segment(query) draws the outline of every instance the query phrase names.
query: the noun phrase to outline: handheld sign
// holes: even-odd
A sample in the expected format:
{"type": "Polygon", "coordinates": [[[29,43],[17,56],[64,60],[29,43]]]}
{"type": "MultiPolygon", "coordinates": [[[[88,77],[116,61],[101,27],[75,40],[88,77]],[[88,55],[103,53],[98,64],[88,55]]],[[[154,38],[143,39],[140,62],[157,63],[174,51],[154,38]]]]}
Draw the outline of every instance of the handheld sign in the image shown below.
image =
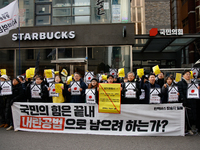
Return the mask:
{"type": "Polygon", "coordinates": [[[191,76],[190,77],[191,79],[195,78],[193,76],[193,72],[191,70],[190,72],[191,76]]]}
{"type": "Polygon", "coordinates": [[[85,72],[85,80],[86,84],[90,84],[91,81],[94,76],[94,72],[85,72]]]}
{"type": "Polygon", "coordinates": [[[40,92],[41,94],[41,85],[33,84],[30,85],[31,91],[31,96],[32,98],[36,98],[41,99],[40,92]]]}
{"type": "Polygon", "coordinates": [[[134,91],[136,88],[136,83],[126,82],[125,85],[126,92],[125,93],[125,98],[136,98],[136,91],[134,91]]]}
{"type": "Polygon", "coordinates": [[[181,73],[176,73],[176,77],[175,81],[177,82],[181,81],[182,75],[181,73]]]}
{"type": "Polygon", "coordinates": [[[61,72],[62,75],[66,77],[67,77],[68,73],[66,69],[63,69],[61,72]]]}
{"type": "Polygon", "coordinates": [[[120,68],[122,69],[118,69],[118,77],[125,77],[125,73],[124,68],[120,68]]]}
{"type": "Polygon", "coordinates": [[[116,76],[117,74],[117,69],[109,68],[110,75],[116,76]]]}
{"type": "Polygon", "coordinates": [[[35,74],[35,68],[30,68],[30,77],[33,78],[35,74]]]}
{"type": "Polygon", "coordinates": [[[69,85],[72,80],[72,76],[68,76],[67,79],[67,85],[69,85]]]}
{"type": "Polygon", "coordinates": [[[188,84],[187,94],[187,98],[190,99],[199,99],[199,93],[198,84],[190,83],[192,84],[188,84]]]}
{"type": "Polygon", "coordinates": [[[161,73],[161,72],[158,65],[157,65],[152,68],[154,73],[156,74],[154,75],[157,75],[161,73]]]}
{"type": "Polygon", "coordinates": [[[144,69],[142,67],[141,69],[137,69],[137,73],[138,77],[142,78],[142,77],[144,74],[144,69]]]}
{"type": "Polygon", "coordinates": [[[193,68],[191,69],[193,73],[193,77],[194,75],[196,79],[197,78],[199,73],[199,68],[193,68]]]}
{"type": "Polygon", "coordinates": [[[141,89],[141,95],[139,96],[139,100],[144,100],[145,98],[145,90],[143,89],[141,89]]]}
{"type": "Polygon", "coordinates": [[[12,86],[11,81],[3,81],[5,82],[0,82],[1,88],[2,88],[1,93],[1,95],[12,95],[12,86]]]}
{"type": "Polygon", "coordinates": [[[75,81],[71,82],[71,95],[81,95],[80,88],[80,81],[75,81]]]}
{"type": "Polygon", "coordinates": [[[159,88],[151,88],[150,91],[150,96],[149,103],[155,103],[153,104],[158,103],[160,103],[161,99],[161,98],[157,95],[161,93],[161,89],[159,88]]]}
{"type": "Polygon", "coordinates": [[[45,72],[46,78],[53,78],[52,71],[51,69],[44,70],[45,72]]]}
{"type": "Polygon", "coordinates": [[[172,86],[168,88],[168,102],[178,102],[178,87],[176,86],[172,86]]]}
{"type": "Polygon", "coordinates": [[[1,75],[6,75],[6,69],[1,69],[1,75]]]}
{"type": "Polygon", "coordinates": [[[103,80],[107,80],[107,75],[101,75],[101,77],[103,80]]]}
{"type": "MultiPolygon", "coordinates": [[[[54,78],[55,78],[54,69],[48,69],[49,76],[47,77],[46,75],[46,80],[47,80],[47,83],[51,83],[51,82],[54,82],[54,78]],[[50,72],[51,72],[51,75],[50,75],[50,72]],[[50,78],[47,78],[50,77],[50,78]],[[52,70],[50,71],[50,70],[52,70]]],[[[46,71],[46,70],[45,70],[46,71]]]]}
{"type": "Polygon", "coordinates": [[[56,93],[55,87],[55,83],[49,83],[50,91],[49,92],[49,96],[52,97],[59,97],[59,93],[56,93]]]}
{"type": "Polygon", "coordinates": [[[62,90],[63,84],[61,83],[55,83],[55,92],[61,94],[62,94],[62,90]]]}
{"type": "Polygon", "coordinates": [[[95,104],[96,103],[95,90],[96,89],[86,89],[85,93],[86,95],[86,103],[91,104],[95,104]]]}

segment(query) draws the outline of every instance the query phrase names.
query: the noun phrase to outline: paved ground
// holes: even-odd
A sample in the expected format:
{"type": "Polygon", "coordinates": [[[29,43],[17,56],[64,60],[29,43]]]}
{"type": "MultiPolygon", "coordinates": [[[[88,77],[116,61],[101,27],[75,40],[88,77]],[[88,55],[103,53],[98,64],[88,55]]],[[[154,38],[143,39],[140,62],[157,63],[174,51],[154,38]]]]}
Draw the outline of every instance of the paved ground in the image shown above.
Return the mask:
{"type": "Polygon", "coordinates": [[[189,150],[200,150],[200,136],[196,135],[197,136],[174,137],[147,137],[113,136],[92,135],[72,134],[39,133],[33,132],[24,132],[20,131],[16,132],[12,131],[7,131],[3,128],[0,128],[0,150],[73,150],[113,150],[111,149],[120,150],[126,150],[130,149],[135,150],[189,150]]]}

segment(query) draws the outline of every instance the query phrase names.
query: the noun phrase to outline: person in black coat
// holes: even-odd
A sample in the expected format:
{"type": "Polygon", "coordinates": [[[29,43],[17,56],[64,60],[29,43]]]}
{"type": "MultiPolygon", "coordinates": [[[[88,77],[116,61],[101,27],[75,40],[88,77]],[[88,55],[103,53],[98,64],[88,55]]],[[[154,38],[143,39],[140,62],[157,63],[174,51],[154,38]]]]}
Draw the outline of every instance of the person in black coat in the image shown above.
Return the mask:
{"type": "Polygon", "coordinates": [[[156,84],[158,84],[161,88],[164,84],[164,73],[162,71],[159,75],[158,73],[158,79],[157,77],[156,84]]]}
{"type": "MultiPolygon", "coordinates": [[[[174,80],[175,79],[171,76],[168,76],[167,78],[166,76],[165,83],[162,87],[162,103],[168,103],[168,93],[169,87],[175,86],[177,85],[173,82],[174,80]]],[[[171,101],[170,103],[172,103],[171,101]]],[[[175,103],[174,101],[173,103],[175,103]]]]}
{"type": "MultiPolygon", "coordinates": [[[[123,98],[121,103],[124,104],[139,104],[139,97],[141,94],[141,90],[139,86],[139,83],[134,81],[135,77],[135,74],[132,72],[130,72],[127,74],[128,78],[128,82],[133,83],[135,83],[136,87],[134,90],[136,93],[136,98],[127,98],[125,97],[123,98]]],[[[122,95],[126,96],[125,95],[126,90],[127,92],[125,85],[125,83],[123,83],[122,86],[122,95]]]]}
{"type": "MultiPolygon", "coordinates": [[[[79,90],[81,91],[81,95],[71,95],[70,98],[70,103],[85,103],[85,90],[87,89],[87,85],[85,84],[81,78],[81,75],[80,74],[76,72],[75,74],[74,72],[74,81],[80,81],[80,89],[79,90]]],[[[69,85],[68,92],[72,93],[71,92],[71,85],[69,85]]]]}
{"type": "Polygon", "coordinates": [[[41,76],[37,76],[35,82],[34,81],[29,83],[27,86],[27,90],[26,93],[27,97],[29,100],[29,102],[50,102],[48,101],[49,99],[49,95],[48,86],[43,82],[43,78],[41,76]],[[41,85],[41,92],[38,94],[42,97],[40,98],[33,98],[31,95],[31,84],[41,85]]]}
{"type": "Polygon", "coordinates": [[[179,95],[179,100],[182,104],[183,102],[183,106],[186,107],[186,120],[185,118],[186,122],[186,131],[188,130],[189,133],[193,135],[192,129],[192,125],[196,125],[196,99],[188,99],[187,96],[188,84],[189,84],[193,83],[190,78],[191,74],[190,71],[186,70],[187,71],[184,71],[182,75],[183,75],[182,81],[178,82],[178,89],[180,96],[179,95]]]}
{"type": "Polygon", "coordinates": [[[98,104],[99,101],[98,100],[99,97],[98,92],[98,80],[95,78],[94,78],[90,81],[92,82],[88,85],[88,89],[95,89],[95,95],[96,103],[98,104]]]}
{"type": "MultiPolygon", "coordinates": [[[[160,86],[159,85],[155,83],[155,76],[156,78],[155,74],[151,73],[150,73],[149,77],[149,81],[146,81],[144,84],[144,77],[143,75],[142,79],[140,83],[141,83],[141,88],[145,90],[145,99],[144,100],[140,100],[143,101],[143,104],[149,104],[150,102],[150,89],[153,88],[160,88],[160,86]]],[[[159,96],[161,96],[160,94],[159,96]]]]}

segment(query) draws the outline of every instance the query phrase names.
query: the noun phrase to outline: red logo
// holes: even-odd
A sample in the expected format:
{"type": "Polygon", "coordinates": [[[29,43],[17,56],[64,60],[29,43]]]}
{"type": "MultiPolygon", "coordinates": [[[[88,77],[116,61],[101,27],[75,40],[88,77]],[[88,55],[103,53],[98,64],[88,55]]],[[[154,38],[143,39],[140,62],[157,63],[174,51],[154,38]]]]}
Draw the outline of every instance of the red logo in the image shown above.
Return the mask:
{"type": "Polygon", "coordinates": [[[114,75],[114,73],[111,74],[114,75]]]}
{"type": "Polygon", "coordinates": [[[75,87],[74,90],[77,90],[77,87],[75,87]]]}
{"type": "Polygon", "coordinates": [[[90,78],[92,77],[88,77],[88,80],[92,79],[90,78]]]}
{"type": "Polygon", "coordinates": [[[92,99],[92,96],[89,96],[89,99],[92,99]]]}
{"type": "Polygon", "coordinates": [[[196,90],[191,90],[191,93],[194,93],[195,91],[196,90]]]}
{"type": "Polygon", "coordinates": [[[152,28],[149,32],[150,36],[156,36],[158,33],[158,29],[156,28],[152,28]]]}
{"type": "Polygon", "coordinates": [[[55,89],[51,90],[54,92],[55,92],[55,89]]]}
{"type": "Polygon", "coordinates": [[[197,72],[192,73],[195,75],[196,73],[197,72]]]}

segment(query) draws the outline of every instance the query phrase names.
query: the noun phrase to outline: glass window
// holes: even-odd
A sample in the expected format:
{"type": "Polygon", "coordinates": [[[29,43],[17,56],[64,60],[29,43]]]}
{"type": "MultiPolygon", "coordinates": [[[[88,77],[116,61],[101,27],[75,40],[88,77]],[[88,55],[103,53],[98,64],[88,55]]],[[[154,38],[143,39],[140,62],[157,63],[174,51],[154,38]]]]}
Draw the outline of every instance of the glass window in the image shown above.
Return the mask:
{"type": "Polygon", "coordinates": [[[53,16],[71,16],[71,8],[53,8],[53,16]]]}
{"type": "Polygon", "coordinates": [[[73,7],[73,15],[90,15],[90,7],[73,7]]]}
{"type": "Polygon", "coordinates": [[[74,16],[76,17],[72,17],[72,24],[90,24],[90,16],[74,16]]]}
{"type": "Polygon", "coordinates": [[[90,0],[72,0],[72,5],[75,6],[86,6],[90,5],[90,0]]]}
{"type": "Polygon", "coordinates": [[[37,16],[36,19],[36,25],[50,25],[51,24],[50,20],[51,22],[51,16],[47,15],[49,16],[37,16]]]}
{"type": "Polygon", "coordinates": [[[58,51],[58,58],[67,58],[65,59],[70,58],[85,58],[86,56],[86,48],[59,48],[58,51]]]}
{"type": "Polygon", "coordinates": [[[58,58],[72,58],[72,48],[58,48],[58,58]]]}
{"type": "Polygon", "coordinates": [[[51,6],[49,5],[36,5],[36,13],[39,14],[47,14],[51,13],[51,6]]]}
{"type": "Polygon", "coordinates": [[[30,59],[34,59],[34,50],[32,49],[28,49],[27,52],[27,57],[25,57],[29,60],[30,59]]]}
{"type": "Polygon", "coordinates": [[[71,23],[71,17],[53,17],[52,22],[53,25],[70,25],[71,23]]]}
{"type": "Polygon", "coordinates": [[[36,2],[52,2],[52,0],[36,0],[36,2]]]}
{"type": "Polygon", "coordinates": [[[71,0],[53,0],[53,7],[66,7],[71,6],[71,0]]]}

